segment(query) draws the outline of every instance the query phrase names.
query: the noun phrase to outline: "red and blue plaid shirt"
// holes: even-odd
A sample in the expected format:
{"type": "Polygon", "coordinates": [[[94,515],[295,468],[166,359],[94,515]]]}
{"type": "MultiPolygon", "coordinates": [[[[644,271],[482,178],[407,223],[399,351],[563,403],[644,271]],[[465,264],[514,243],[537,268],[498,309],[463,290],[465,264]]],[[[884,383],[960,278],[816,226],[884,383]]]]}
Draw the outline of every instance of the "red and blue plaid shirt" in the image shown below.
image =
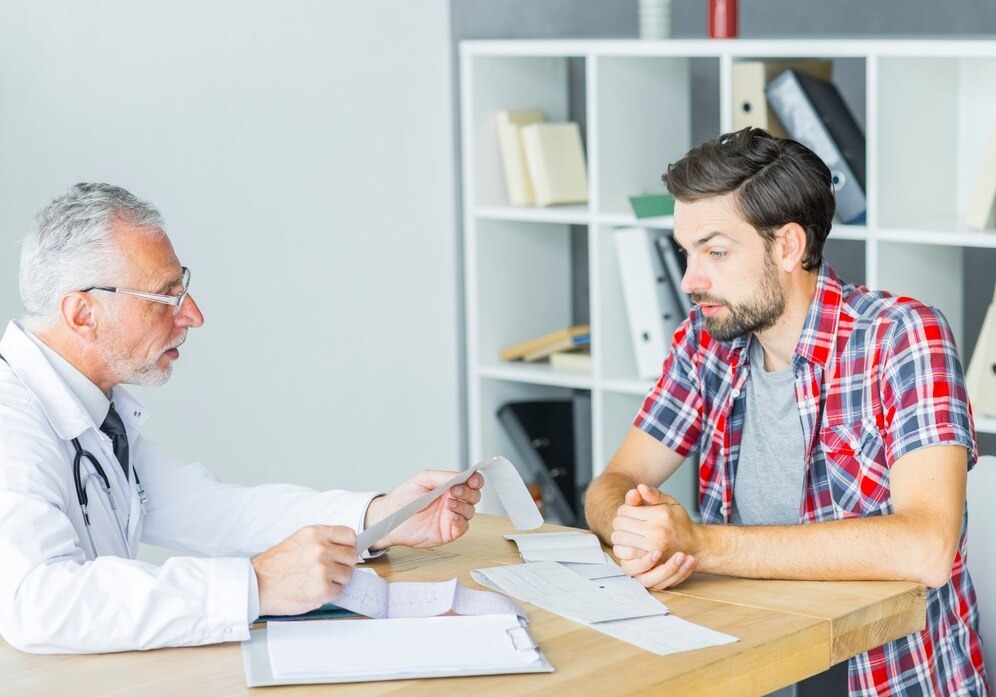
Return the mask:
{"type": "MultiPolygon", "coordinates": [[[[890,514],[889,466],[908,452],[936,444],[959,444],[967,448],[969,469],[977,458],[974,429],[962,368],[948,324],[938,311],[917,301],[842,282],[828,265],[824,263],[792,364],[808,462],[800,523],[890,514]]],[[[683,456],[699,453],[699,502],[703,523],[730,524],[737,462],[744,425],[749,335],[720,343],[705,331],[703,314],[697,308],[676,332],[660,378],[648,395],[634,424],[683,456]]],[[[948,584],[927,592],[927,628],[852,658],[848,666],[850,695],[987,695],[975,592],[965,564],[967,507],[960,542],[948,584]]]]}

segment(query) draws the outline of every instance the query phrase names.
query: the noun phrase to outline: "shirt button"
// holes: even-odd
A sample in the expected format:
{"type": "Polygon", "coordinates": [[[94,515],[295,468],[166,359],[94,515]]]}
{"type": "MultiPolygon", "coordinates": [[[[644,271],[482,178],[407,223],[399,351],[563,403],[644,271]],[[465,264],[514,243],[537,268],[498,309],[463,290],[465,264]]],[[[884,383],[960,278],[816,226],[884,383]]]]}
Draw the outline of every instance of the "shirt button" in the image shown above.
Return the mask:
{"type": "Polygon", "coordinates": [[[141,417],[141,412],[139,411],[134,411],[133,414],[136,417],[141,417]]]}
{"type": "Polygon", "coordinates": [[[741,392],[738,388],[733,388],[731,391],[731,395],[735,398],[740,396],[741,392]]]}
{"type": "Polygon", "coordinates": [[[230,627],[226,627],[223,632],[227,635],[231,635],[232,634],[232,630],[230,627]]]}

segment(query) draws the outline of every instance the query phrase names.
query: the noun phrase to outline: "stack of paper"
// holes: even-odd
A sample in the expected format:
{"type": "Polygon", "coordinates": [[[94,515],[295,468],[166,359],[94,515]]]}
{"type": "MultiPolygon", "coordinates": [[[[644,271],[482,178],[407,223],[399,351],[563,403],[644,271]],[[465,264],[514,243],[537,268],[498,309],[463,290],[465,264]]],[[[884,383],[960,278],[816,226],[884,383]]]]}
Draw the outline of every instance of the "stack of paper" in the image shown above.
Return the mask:
{"type": "Polygon", "coordinates": [[[472,570],[472,577],[481,584],[660,655],[736,642],[737,638],[677,618],[636,580],[625,575],[621,568],[602,552],[596,538],[589,533],[541,533],[530,535],[511,535],[506,537],[516,542],[524,559],[547,559],[520,564],[472,570]]]}

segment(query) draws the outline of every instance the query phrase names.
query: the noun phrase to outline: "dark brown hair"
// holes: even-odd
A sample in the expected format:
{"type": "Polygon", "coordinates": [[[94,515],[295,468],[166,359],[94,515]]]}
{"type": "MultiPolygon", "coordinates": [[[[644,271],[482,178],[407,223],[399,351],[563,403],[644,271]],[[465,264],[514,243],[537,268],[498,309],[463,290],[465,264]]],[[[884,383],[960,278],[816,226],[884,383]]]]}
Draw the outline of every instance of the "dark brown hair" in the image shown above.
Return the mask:
{"type": "Polygon", "coordinates": [[[770,244],[777,229],[789,222],[796,222],[807,232],[806,255],[801,266],[807,270],[818,269],[822,262],[823,247],[831,228],[836,203],[829,169],[813,151],[793,140],[777,138],[760,128],[746,128],[739,131],[718,136],[695,147],[679,160],[669,165],[662,179],[675,200],[689,202],[732,193],[734,202],[743,218],[770,244]]]}

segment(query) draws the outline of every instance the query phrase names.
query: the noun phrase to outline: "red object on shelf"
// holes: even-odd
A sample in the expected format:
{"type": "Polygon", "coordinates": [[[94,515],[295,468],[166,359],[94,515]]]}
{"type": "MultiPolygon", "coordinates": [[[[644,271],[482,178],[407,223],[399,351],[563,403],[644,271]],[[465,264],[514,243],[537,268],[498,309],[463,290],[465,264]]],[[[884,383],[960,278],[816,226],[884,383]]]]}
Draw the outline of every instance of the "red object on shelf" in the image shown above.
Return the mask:
{"type": "Polygon", "coordinates": [[[710,38],[735,38],[738,34],[738,19],[737,0],[708,0],[708,34],[710,38]]]}

